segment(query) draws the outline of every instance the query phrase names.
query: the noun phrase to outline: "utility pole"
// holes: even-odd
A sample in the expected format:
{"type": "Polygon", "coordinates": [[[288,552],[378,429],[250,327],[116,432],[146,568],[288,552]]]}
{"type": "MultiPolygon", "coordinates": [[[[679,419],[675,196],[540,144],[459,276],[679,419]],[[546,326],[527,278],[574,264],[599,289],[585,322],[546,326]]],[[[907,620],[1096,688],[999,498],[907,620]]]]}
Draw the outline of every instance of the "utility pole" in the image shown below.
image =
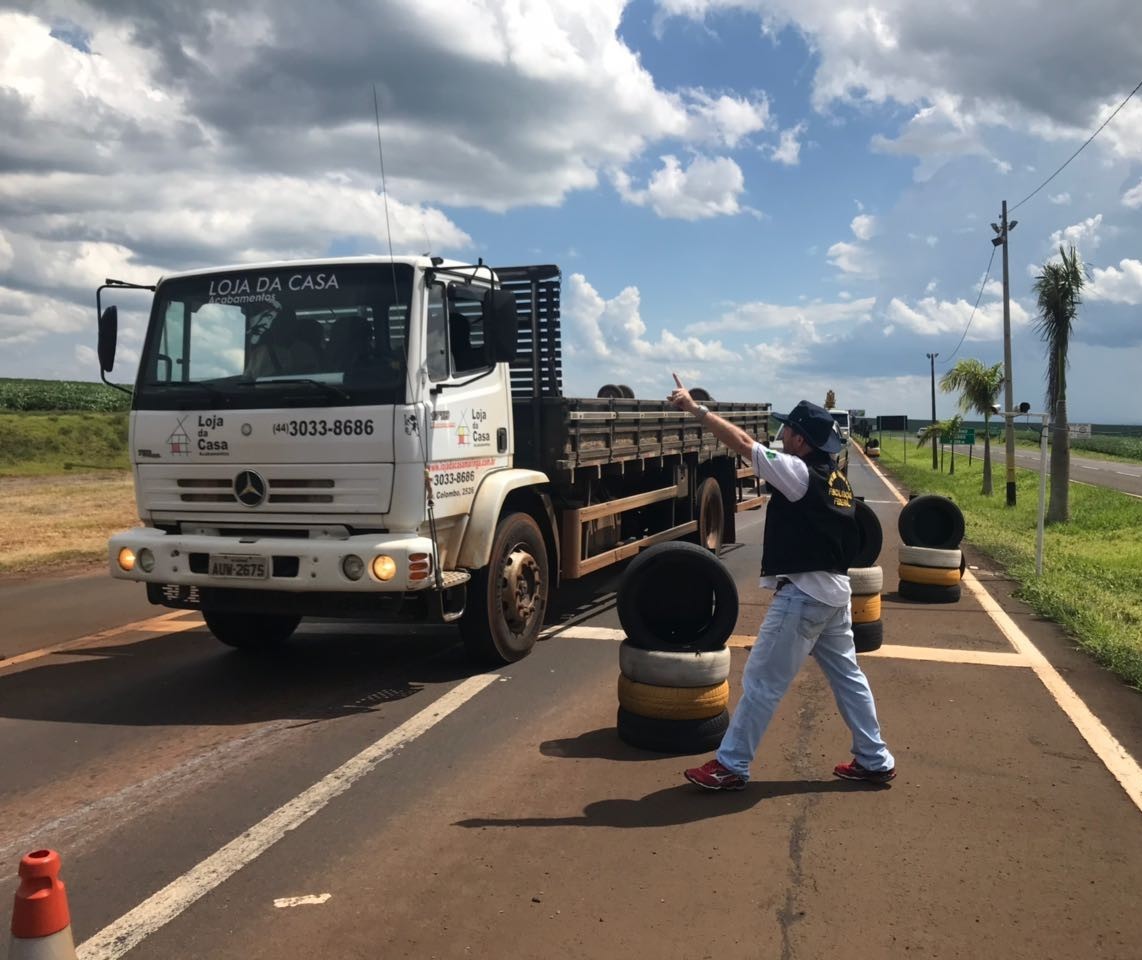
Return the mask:
{"type": "MultiPolygon", "coordinates": [[[[926,356],[930,360],[931,370],[931,414],[932,424],[936,424],[936,400],[934,370],[934,361],[937,357],[939,353],[927,353],[926,356]]],[[[932,466],[933,470],[938,470],[937,453],[937,435],[933,432],[932,441],[932,466]]]]}
{"type": "MultiPolygon", "coordinates": [[[[1017,221],[1007,222],[1007,204],[1005,199],[1002,203],[1001,220],[1002,226],[990,224],[997,235],[992,241],[994,246],[1002,246],[1003,292],[1004,371],[1005,411],[1011,411],[1014,405],[1012,372],[1008,243],[1009,232],[1017,226],[1017,221]]],[[[1009,415],[1005,417],[1006,467],[1006,505],[1012,507],[1016,505],[1015,461],[1015,439],[1013,418],[1009,415]]]]}

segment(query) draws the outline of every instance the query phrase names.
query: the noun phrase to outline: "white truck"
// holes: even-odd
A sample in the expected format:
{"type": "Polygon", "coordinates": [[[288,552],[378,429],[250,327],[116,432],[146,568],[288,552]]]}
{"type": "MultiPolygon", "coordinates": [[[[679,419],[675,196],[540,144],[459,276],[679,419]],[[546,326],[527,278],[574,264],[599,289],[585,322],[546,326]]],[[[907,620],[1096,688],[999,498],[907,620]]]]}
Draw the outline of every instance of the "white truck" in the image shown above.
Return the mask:
{"type": "MultiPolygon", "coordinates": [[[[706,430],[662,400],[563,397],[559,269],[548,265],[496,269],[420,256],[263,263],[178,273],[147,287],[155,293],[133,394],[129,440],[141,526],[114,536],[108,545],[111,575],[144,583],[153,604],[200,610],[216,638],[238,648],[267,648],[288,638],[303,616],[458,623],[465,644],[482,659],[509,663],[529,653],[543,625],[549,596],[560,584],[631,556],[650,544],[695,533],[713,551],[734,538],[736,512],[762,500],[750,470],[706,430]]],[[[113,368],[118,324],[117,306],[102,307],[103,292],[143,287],[109,279],[97,292],[100,364],[104,381],[113,368]]],[[[761,439],[768,439],[768,403],[710,403],[710,407],[761,439]]]]}

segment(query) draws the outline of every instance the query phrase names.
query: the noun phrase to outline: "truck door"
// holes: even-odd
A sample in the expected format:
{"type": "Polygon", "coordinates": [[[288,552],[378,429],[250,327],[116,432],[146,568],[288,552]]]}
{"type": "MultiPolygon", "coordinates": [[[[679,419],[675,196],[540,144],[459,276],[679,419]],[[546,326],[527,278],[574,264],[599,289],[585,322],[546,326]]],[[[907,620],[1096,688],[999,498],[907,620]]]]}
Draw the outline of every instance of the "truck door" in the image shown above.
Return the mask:
{"type": "Polygon", "coordinates": [[[429,465],[437,517],[467,514],[479,484],[487,472],[511,466],[511,414],[507,364],[492,364],[486,345],[482,304],[467,286],[440,278],[429,287],[426,323],[426,366],[429,384],[429,465]]]}

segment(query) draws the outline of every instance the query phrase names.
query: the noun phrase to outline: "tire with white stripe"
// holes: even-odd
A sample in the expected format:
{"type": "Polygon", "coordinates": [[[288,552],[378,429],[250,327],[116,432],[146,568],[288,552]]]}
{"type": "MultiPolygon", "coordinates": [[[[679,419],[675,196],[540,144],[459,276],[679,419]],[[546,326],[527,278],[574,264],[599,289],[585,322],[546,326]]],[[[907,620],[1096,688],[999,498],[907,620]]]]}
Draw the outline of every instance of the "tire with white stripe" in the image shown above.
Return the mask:
{"type": "Polygon", "coordinates": [[[879,565],[869,567],[858,567],[848,569],[847,574],[850,580],[851,589],[853,596],[861,596],[879,594],[883,591],[883,570],[879,565]]]}
{"type": "Polygon", "coordinates": [[[721,683],[728,678],[731,659],[730,649],[726,647],[713,651],[683,651],[645,650],[625,640],[619,646],[619,660],[621,673],[634,682],[665,687],[702,687],[721,683]]]}
{"type": "Polygon", "coordinates": [[[902,545],[899,549],[898,558],[900,563],[916,566],[946,569],[960,569],[963,562],[962,550],[957,549],[940,549],[902,545]]]}

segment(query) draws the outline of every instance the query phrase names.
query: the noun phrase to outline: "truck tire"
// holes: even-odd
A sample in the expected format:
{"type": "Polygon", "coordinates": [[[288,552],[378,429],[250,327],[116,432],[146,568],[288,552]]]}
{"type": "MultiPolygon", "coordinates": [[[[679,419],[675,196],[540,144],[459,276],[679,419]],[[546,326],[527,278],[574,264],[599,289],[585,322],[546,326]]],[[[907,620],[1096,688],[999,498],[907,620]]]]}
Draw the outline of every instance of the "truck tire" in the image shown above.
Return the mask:
{"type": "Polygon", "coordinates": [[[737,590],[732,576],[725,566],[701,545],[674,541],[652,546],[635,558],[625,572],[618,591],[617,608],[618,617],[630,643],[648,650],[716,650],[724,646],[736,623],[739,605],[737,590]]]}
{"type": "Polygon", "coordinates": [[[694,387],[689,390],[691,398],[697,402],[714,402],[714,399],[707,390],[701,387],[694,387]]]}
{"type": "Polygon", "coordinates": [[[879,620],[867,623],[853,623],[854,644],[856,653],[865,653],[872,652],[880,648],[883,642],[883,622],[879,620]]]}
{"type": "Polygon", "coordinates": [[[729,648],[705,652],[645,650],[625,640],[620,644],[619,661],[621,674],[638,683],[667,687],[702,687],[720,683],[728,679],[731,663],[731,654],[729,648]]]}
{"type": "Polygon", "coordinates": [[[725,523],[725,511],[720,484],[715,477],[707,477],[700,486],[697,498],[699,543],[715,556],[719,556],[722,548],[725,523]]]}
{"type": "Polygon", "coordinates": [[[902,599],[924,603],[951,603],[958,602],[961,597],[961,588],[960,584],[948,586],[918,584],[905,580],[899,582],[898,593],[902,599]]]}
{"type": "Polygon", "coordinates": [[[228,646],[247,651],[263,651],[278,645],[290,637],[300,622],[300,616],[223,612],[204,610],[202,614],[208,628],[217,639],[228,646]]]}
{"type": "Polygon", "coordinates": [[[633,399],[635,396],[633,389],[629,385],[623,384],[616,385],[622,398],[633,399]]]}
{"type": "Polygon", "coordinates": [[[619,385],[611,384],[605,384],[597,391],[597,398],[608,398],[606,399],[622,398],[623,394],[619,385]]]}
{"type": "Polygon", "coordinates": [[[488,566],[472,572],[466,611],[460,622],[461,636],[469,653],[481,661],[502,664],[518,661],[531,651],[543,626],[549,593],[549,563],[543,536],[537,523],[528,513],[517,512],[504,515],[498,522],[488,566]]]}
{"type": "Polygon", "coordinates": [[[898,530],[904,545],[943,549],[957,549],[965,534],[965,521],[962,513],[954,502],[943,496],[929,494],[913,497],[901,510],[898,520],[898,530]]]}
{"type": "Polygon", "coordinates": [[[629,745],[646,750],[670,754],[696,754],[708,752],[718,747],[729,725],[729,713],[727,709],[712,718],[697,720],[667,720],[643,717],[619,707],[617,718],[617,731],[620,738],[629,745]]]}
{"type": "Polygon", "coordinates": [[[856,499],[855,504],[855,517],[857,524],[859,546],[856,555],[850,562],[849,567],[866,568],[875,566],[883,545],[883,531],[879,520],[873,510],[862,500],[856,499]]]}

